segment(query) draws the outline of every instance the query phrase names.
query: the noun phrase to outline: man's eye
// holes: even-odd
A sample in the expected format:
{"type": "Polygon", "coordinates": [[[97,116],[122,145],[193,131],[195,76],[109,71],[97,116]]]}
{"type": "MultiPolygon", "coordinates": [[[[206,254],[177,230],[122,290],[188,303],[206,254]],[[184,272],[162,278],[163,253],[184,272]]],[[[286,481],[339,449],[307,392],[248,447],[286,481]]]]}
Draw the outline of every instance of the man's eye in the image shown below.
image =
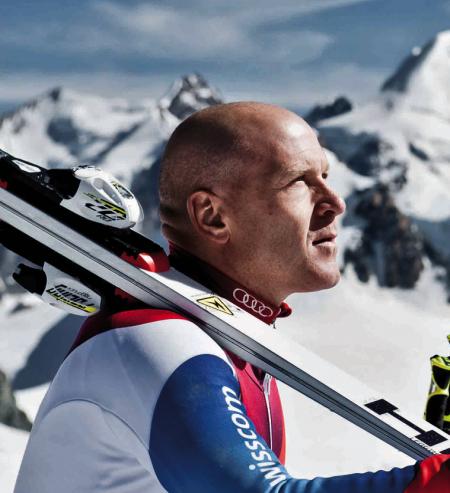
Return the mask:
{"type": "Polygon", "coordinates": [[[326,180],[328,177],[329,176],[328,173],[323,173],[322,176],[322,178],[326,180]]]}

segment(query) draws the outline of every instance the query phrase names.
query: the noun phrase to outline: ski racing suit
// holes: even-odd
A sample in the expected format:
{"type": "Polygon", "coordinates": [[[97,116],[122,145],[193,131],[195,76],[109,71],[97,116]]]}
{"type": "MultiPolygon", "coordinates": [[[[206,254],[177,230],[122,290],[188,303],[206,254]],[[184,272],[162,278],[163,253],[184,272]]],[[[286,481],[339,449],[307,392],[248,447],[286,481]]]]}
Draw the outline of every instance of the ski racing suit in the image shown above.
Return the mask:
{"type": "MultiPolygon", "coordinates": [[[[308,480],[291,477],[283,465],[285,445],[282,410],[275,380],[221,348],[193,322],[171,311],[143,307],[136,309],[95,316],[84,324],[69,354],[60,368],[41,406],[32,430],[14,493],[153,493],[167,491],[171,493],[420,493],[450,493],[450,456],[434,456],[412,466],[373,473],[369,472],[308,480]]],[[[288,306],[274,307],[214,269],[176,248],[171,257],[173,265],[269,324],[278,316],[288,315],[288,306]]]]}

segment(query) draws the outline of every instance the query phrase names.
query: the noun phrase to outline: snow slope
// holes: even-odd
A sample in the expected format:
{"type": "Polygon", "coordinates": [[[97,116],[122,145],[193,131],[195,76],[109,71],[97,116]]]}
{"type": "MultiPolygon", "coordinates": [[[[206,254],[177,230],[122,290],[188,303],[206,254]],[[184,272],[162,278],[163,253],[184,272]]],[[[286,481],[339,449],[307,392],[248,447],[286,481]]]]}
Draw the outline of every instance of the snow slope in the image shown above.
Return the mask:
{"type": "Polygon", "coordinates": [[[4,493],[12,493],[19,468],[21,459],[25,448],[28,437],[28,433],[0,424],[0,490],[4,493]]]}
{"type": "Polygon", "coordinates": [[[30,353],[35,348],[39,341],[47,331],[65,317],[64,313],[48,305],[41,303],[38,298],[28,294],[24,296],[7,296],[2,300],[0,314],[0,355],[1,366],[4,372],[11,377],[22,368],[23,368],[30,353]]]}

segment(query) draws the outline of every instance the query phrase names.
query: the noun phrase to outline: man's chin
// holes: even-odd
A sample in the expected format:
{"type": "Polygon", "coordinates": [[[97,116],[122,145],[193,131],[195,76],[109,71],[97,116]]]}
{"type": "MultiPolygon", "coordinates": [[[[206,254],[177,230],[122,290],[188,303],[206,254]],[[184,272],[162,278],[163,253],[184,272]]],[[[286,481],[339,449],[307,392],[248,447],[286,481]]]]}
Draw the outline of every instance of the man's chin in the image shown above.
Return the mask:
{"type": "Polygon", "coordinates": [[[316,291],[330,289],[336,286],[339,282],[341,278],[341,274],[338,270],[334,275],[330,275],[325,278],[326,279],[321,279],[321,282],[319,282],[317,288],[313,290],[316,291]]]}
{"type": "Polygon", "coordinates": [[[312,292],[330,289],[337,285],[341,278],[341,274],[338,268],[325,272],[316,272],[315,275],[311,276],[308,281],[309,281],[298,288],[297,292],[312,292]]]}
{"type": "Polygon", "coordinates": [[[337,272],[333,279],[331,280],[330,281],[327,286],[322,289],[330,289],[336,286],[339,282],[341,278],[341,274],[340,271],[337,271],[337,272]]]}

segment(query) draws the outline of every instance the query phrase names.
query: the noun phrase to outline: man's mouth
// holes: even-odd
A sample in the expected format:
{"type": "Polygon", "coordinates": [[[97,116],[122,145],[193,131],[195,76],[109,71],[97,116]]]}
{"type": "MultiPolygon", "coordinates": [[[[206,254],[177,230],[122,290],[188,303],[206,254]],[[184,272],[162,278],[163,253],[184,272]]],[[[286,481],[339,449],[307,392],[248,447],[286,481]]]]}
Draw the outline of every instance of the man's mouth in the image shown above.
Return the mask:
{"type": "Polygon", "coordinates": [[[337,235],[335,234],[328,234],[320,237],[313,241],[312,244],[315,246],[323,244],[331,243],[334,244],[337,235]]]}

